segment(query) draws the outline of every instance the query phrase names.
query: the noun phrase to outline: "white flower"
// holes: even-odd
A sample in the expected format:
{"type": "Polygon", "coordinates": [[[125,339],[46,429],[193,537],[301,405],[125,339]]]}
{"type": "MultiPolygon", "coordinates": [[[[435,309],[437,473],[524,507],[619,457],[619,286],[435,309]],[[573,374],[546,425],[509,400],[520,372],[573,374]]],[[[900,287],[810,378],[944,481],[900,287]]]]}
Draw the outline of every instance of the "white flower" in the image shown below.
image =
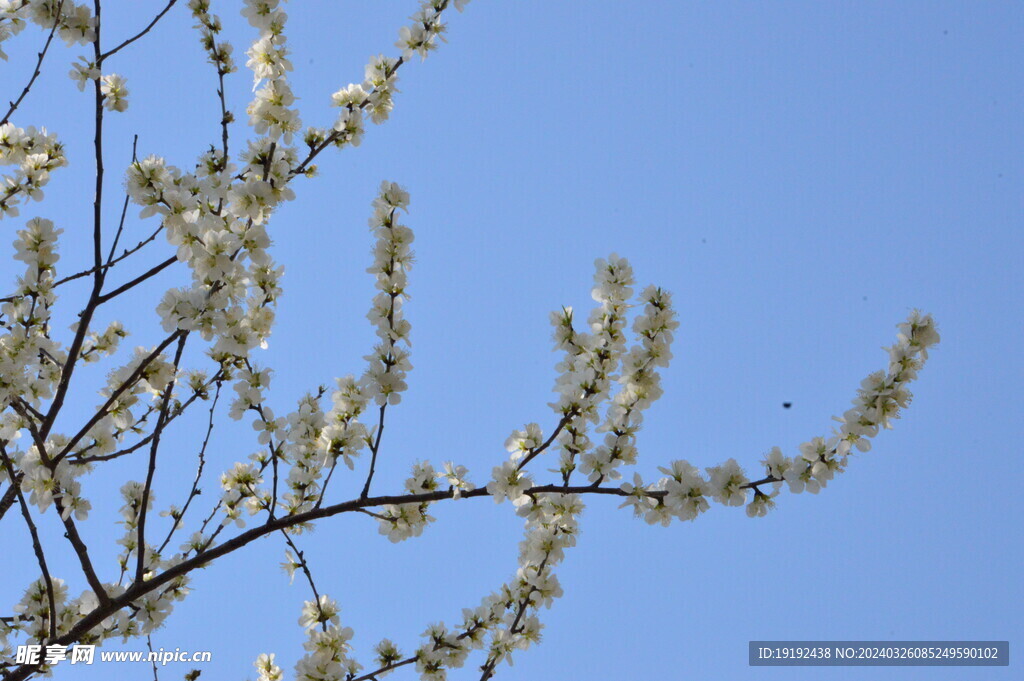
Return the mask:
{"type": "Polygon", "coordinates": [[[319,596],[319,601],[305,601],[303,606],[302,615],[298,621],[299,625],[308,631],[323,623],[333,624],[336,627],[339,623],[339,614],[340,610],[336,601],[332,600],[325,594],[319,596]]]}
{"type": "Polygon", "coordinates": [[[619,488],[630,496],[618,507],[621,508],[631,506],[636,517],[642,517],[657,504],[656,500],[649,495],[639,473],[634,473],[633,483],[623,483],[619,488]]]}
{"type": "Polygon", "coordinates": [[[511,459],[516,460],[528,454],[532,451],[540,447],[543,442],[543,434],[540,427],[537,423],[531,423],[526,425],[524,429],[513,431],[505,443],[506,450],[511,453],[511,459]]]}
{"type": "Polygon", "coordinates": [[[934,320],[930,314],[924,314],[915,309],[911,313],[907,321],[898,325],[900,333],[898,337],[900,341],[918,350],[923,360],[928,358],[928,348],[933,345],[939,343],[940,339],[934,320]]]}
{"type": "Polygon", "coordinates": [[[461,465],[456,466],[452,461],[444,462],[444,471],[437,475],[438,479],[442,479],[452,488],[453,498],[460,499],[462,491],[472,491],[476,486],[465,479],[469,472],[466,467],[461,465]]]}
{"type": "Polygon", "coordinates": [[[662,472],[672,476],[663,483],[666,491],[664,502],[667,508],[682,520],[694,520],[701,513],[710,507],[705,495],[710,494],[710,485],[701,475],[698,469],[687,462],[682,460],[672,461],[670,468],[659,468],[662,472]]]}
{"type": "Polygon", "coordinates": [[[494,498],[496,503],[500,503],[507,498],[516,506],[529,502],[529,498],[524,492],[534,484],[531,478],[526,474],[519,470],[516,463],[512,461],[506,461],[501,465],[493,468],[492,473],[493,480],[487,484],[486,489],[494,498]]]}
{"type": "Polygon", "coordinates": [[[777,491],[780,488],[785,475],[793,466],[793,461],[788,457],[784,456],[779,447],[773,447],[762,461],[766,468],[767,475],[778,480],[772,484],[777,491]]]}
{"type": "Polygon", "coordinates": [[[746,506],[746,513],[748,517],[764,517],[768,511],[775,507],[775,502],[771,497],[762,493],[755,493],[754,499],[746,506]]]}
{"type": "Polygon", "coordinates": [[[378,529],[380,533],[386,535],[391,542],[396,543],[412,537],[421,536],[424,527],[435,519],[426,513],[429,503],[409,503],[405,504],[384,506],[378,529]]]}
{"type": "Polygon", "coordinates": [[[259,655],[254,665],[259,672],[259,676],[258,681],[281,681],[283,678],[283,672],[281,668],[274,663],[275,653],[268,654],[264,653],[259,655]]]}
{"type": "Polygon", "coordinates": [[[69,75],[76,84],[80,91],[84,91],[85,86],[89,81],[98,79],[100,76],[100,72],[93,62],[87,61],[85,57],[80,57],[79,60],[73,63],[69,75]]]}
{"type": "Polygon", "coordinates": [[[122,76],[115,74],[102,76],[101,81],[101,91],[103,95],[103,105],[107,110],[122,112],[126,111],[128,107],[127,97],[129,92],[125,80],[122,76]]]}
{"type": "Polygon", "coordinates": [[[286,551],[285,554],[286,560],[280,564],[282,569],[287,573],[290,579],[290,584],[293,583],[296,570],[301,567],[301,563],[297,561],[290,551],[286,551]]]}
{"type": "Polygon", "coordinates": [[[746,501],[746,490],[742,486],[750,482],[736,461],[731,458],[720,466],[707,468],[710,478],[709,486],[711,495],[716,501],[729,506],[742,506],[746,501]]]}

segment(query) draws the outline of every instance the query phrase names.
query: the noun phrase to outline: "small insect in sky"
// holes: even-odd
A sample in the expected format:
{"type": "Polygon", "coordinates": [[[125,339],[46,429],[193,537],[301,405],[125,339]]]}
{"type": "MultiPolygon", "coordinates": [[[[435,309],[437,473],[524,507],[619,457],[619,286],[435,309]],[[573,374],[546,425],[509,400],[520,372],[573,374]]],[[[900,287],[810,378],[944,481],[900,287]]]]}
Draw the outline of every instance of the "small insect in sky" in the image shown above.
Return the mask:
{"type": "Polygon", "coordinates": [[[786,409],[787,409],[791,408],[792,404],[791,402],[785,402],[781,405],[786,409]]]}

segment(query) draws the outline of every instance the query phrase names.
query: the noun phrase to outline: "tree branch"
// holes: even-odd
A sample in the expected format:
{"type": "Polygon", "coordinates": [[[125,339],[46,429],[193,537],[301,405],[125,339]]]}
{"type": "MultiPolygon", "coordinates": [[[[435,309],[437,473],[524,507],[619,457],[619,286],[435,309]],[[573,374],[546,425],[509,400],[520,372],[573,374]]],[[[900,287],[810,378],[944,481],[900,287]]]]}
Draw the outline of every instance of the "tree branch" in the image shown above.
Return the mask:
{"type": "Polygon", "coordinates": [[[175,372],[165,388],[162,402],[156,425],[154,427],[154,436],[151,444],[149,461],[146,480],[142,496],[137,533],[138,540],[137,557],[137,566],[135,578],[136,584],[144,579],[146,550],[145,545],[145,529],[149,499],[156,468],[156,459],[162,433],[166,420],[171,397],[176,381],[177,372],[188,336],[186,331],[179,338],[173,364],[175,372]]]}
{"type": "Polygon", "coordinates": [[[179,528],[180,522],[188,510],[194,498],[200,494],[199,485],[205,465],[205,454],[215,422],[214,414],[219,398],[222,384],[218,381],[215,396],[210,407],[208,423],[206,433],[198,455],[198,462],[196,474],[192,487],[184,505],[176,517],[172,516],[173,524],[166,537],[157,550],[157,554],[162,554],[174,533],[179,528]]]}
{"type": "Polygon", "coordinates": [[[60,0],[55,11],[54,25],[51,29],[44,44],[43,49],[38,53],[36,65],[30,78],[17,100],[10,102],[10,108],[0,121],[0,126],[9,122],[10,118],[24,99],[28,94],[37,78],[41,73],[41,67],[53,39],[55,33],[60,23],[60,15],[65,0],[60,0]]]}
{"type": "Polygon", "coordinates": [[[161,10],[147,26],[138,33],[105,53],[98,55],[97,64],[100,65],[106,59],[122,50],[124,48],[146,35],[172,7],[176,4],[177,0],[169,0],[168,4],[161,10]]]}
{"type": "Polygon", "coordinates": [[[179,330],[169,336],[143,360],[131,375],[116,389],[112,393],[105,403],[83,427],[67,442],[62,450],[54,459],[54,464],[63,459],[96,423],[106,416],[110,407],[120,396],[124,392],[139,379],[146,368],[167,347],[187,332],[179,330]]]}
{"type": "Polygon", "coordinates": [[[177,262],[177,256],[172,256],[151,268],[149,270],[110,292],[100,295],[97,299],[97,304],[103,304],[155,276],[171,265],[177,262]]]}
{"type": "Polygon", "coordinates": [[[36,527],[27,504],[21,491],[13,465],[4,446],[0,443],[0,456],[11,480],[13,490],[19,503],[23,517],[30,533],[34,551],[45,583],[49,608],[49,614],[48,619],[50,640],[56,638],[56,610],[53,585],[36,527]]]}

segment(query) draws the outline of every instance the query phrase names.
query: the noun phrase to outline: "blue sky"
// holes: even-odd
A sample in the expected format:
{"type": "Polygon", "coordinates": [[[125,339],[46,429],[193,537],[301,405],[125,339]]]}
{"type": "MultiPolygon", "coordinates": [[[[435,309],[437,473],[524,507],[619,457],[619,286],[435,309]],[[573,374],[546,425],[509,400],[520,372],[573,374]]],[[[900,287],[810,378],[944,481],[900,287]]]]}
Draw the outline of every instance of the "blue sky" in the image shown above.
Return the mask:
{"type": "MultiPolygon", "coordinates": [[[[589,310],[593,261],[614,251],[629,258],[639,281],[673,290],[680,323],[663,397],[646,415],[637,470],[653,480],[658,466],[680,457],[704,468],[734,457],[753,475],[770,446],[793,454],[800,443],[829,431],[867,374],[883,367],[898,324],[914,306],[934,314],[943,337],[915,386],[912,407],[819,496],[784,494],[765,520],[716,505],[696,522],[651,528],[607,500],[589,499],[581,538],[558,571],[566,595],[544,614],[545,641],[499,671],[499,678],[1011,679],[1019,663],[1008,669],[748,668],[748,640],[1008,640],[1022,640],[1018,434],[1022,282],[1024,9],[1012,2],[792,3],[475,3],[450,19],[449,43],[425,62],[403,66],[394,117],[369,131],[361,147],[322,156],[320,178],[297,183],[298,200],[281,208],[271,225],[275,256],[287,269],[274,337],[260,360],[277,371],[271,401],[279,415],[314,386],[360,370],[374,334],[364,318],[372,293],[366,216],[380,180],[395,180],[409,189],[417,255],[407,313],[414,329],[409,392],[389,416],[376,491],[398,490],[413,460],[461,462],[484,485],[510,431],[535,420],[549,433],[555,362],[547,314],[563,305],[589,310]]],[[[359,653],[386,635],[410,652],[429,622],[450,622],[513,574],[522,525],[508,507],[483,499],[434,506],[435,523],[418,539],[391,546],[369,518],[334,518],[300,539],[323,591],[338,599],[359,653]]],[[[251,663],[260,652],[275,652],[287,672],[302,650],[297,621],[307,589],[279,571],[284,542],[269,537],[194,577],[194,593],[154,637],[156,647],[214,651],[202,678],[256,678],[251,663]]],[[[109,117],[108,190],[114,197],[136,133],[141,154],[155,153],[184,168],[218,136],[215,84],[183,8],[175,8],[139,48],[111,61],[132,89],[128,113],[109,117]]],[[[305,123],[327,124],[329,93],[360,78],[368,55],[388,53],[414,2],[320,2],[290,6],[294,83],[305,123]]],[[[89,99],[64,75],[81,48],[55,47],[39,83],[13,122],[46,126],[66,140],[71,167],[54,175],[44,203],[23,207],[22,217],[47,216],[65,229],[63,273],[87,267],[90,162],[89,99]]],[[[96,511],[82,532],[115,580],[117,489],[124,480],[144,478],[145,461],[122,461],[82,481],[96,511]]],[[[165,445],[156,487],[158,508],[182,501],[204,415],[196,411],[165,445]]],[[[170,269],[116,312],[133,333],[124,347],[157,343],[156,296],[186,276],[170,269]]],[[[27,537],[10,522],[0,529],[9,554],[0,593],[11,604],[36,571],[27,537]]],[[[228,423],[214,434],[204,510],[216,495],[215,475],[254,450],[247,426],[228,423]]],[[[44,35],[32,27],[4,46],[11,60],[0,67],[2,92],[20,91],[44,35]]],[[[107,3],[107,36],[129,36],[160,3],[107,3]]],[[[230,3],[218,3],[241,60],[250,32],[230,3]]],[[[230,108],[242,116],[252,83],[244,69],[229,81],[230,108]]],[[[108,679],[109,668],[59,671],[57,679],[108,679]]],[[[366,461],[334,494],[358,494],[366,461]]],[[[55,573],[71,575],[76,595],[84,584],[66,555],[55,573]]],[[[129,238],[148,234],[153,225],[129,219],[129,238]]],[[[61,541],[52,518],[44,529],[56,552],[61,541]]],[[[85,389],[76,398],[83,414],[96,399],[85,389]]],[[[148,669],[122,667],[112,673],[148,677],[148,669]]],[[[169,665],[160,678],[180,678],[186,668],[169,665]]],[[[5,282],[18,271],[5,259],[5,282]]],[[[466,668],[450,678],[478,678],[466,668]]]]}

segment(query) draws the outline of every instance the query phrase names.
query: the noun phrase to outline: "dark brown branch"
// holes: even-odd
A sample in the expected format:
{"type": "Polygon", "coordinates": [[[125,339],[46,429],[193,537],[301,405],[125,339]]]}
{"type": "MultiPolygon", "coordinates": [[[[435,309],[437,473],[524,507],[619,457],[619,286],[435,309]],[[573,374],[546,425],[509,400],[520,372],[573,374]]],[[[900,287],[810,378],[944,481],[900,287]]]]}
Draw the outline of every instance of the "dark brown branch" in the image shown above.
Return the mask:
{"type": "Polygon", "coordinates": [[[177,0],[169,0],[168,4],[162,10],[147,26],[138,33],[105,53],[98,55],[97,62],[98,67],[106,59],[146,35],[172,7],[176,4],[177,0]]]}
{"type": "Polygon", "coordinates": [[[27,414],[39,421],[43,421],[44,415],[33,407],[21,397],[15,397],[13,403],[17,404],[27,414]]]}
{"type": "Polygon", "coordinates": [[[222,149],[221,170],[225,169],[228,163],[229,143],[229,131],[228,126],[233,120],[233,116],[227,109],[225,96],[224,73],[222,69],[218,68],[218,72],[219,86],[217,92],[219,98],[221,110],[221,124],[222,149]]]}
{"type": "Polygon", "coordinates": [[[285,530],[280,530],[287,544],[293,550],[301,568],[306,578],[314,597],[314,602],[320,617],[323,632],[327,630],[327,620],[323,617],[324,613],[320,601],[320,595],[315,583],[310,569],[302,551],[298,549],[293,540],[285,530]]]}
{"type": "Polygon", "coordinates": [[[29,81],[16,101],[10,102],[10,108],[2,119],[0,119],[0,126],[5,125],[21,103],[28,94],[34,83],[41,73],[41,67],[45,57],[51,44],[55,33],[60,23],[61,10],[65,0],[60,0],[57,6],[55,13],[54,25],[51,29],[44,44],[43,49],[39,52],[35,67],[29,81]]]}
{"type": "MultiPolygon", "coordinates": [[[[174,533],[178,528],[180,523],[195,497],[200,494],[199,485],[205,465],[205,455],[215,423],[214,414],[220,395],[222,383],[218,381],[215,395],[209,410],[209,418],[206,433],[198,455],[198,462],[196,475],[186,502],[177,516],[172,516],[173,524],[166,537],[156,552],[162,554],[174,533]]],[[[170,422],[171,418],[165,424],[170,422]]]]}
{"type": "Polygon", "coordinates": [[[187,332],[179,330],[169,336],[143,360],[131,375],[116,389],[112,393],[105,403],[83,427],[69,440],[61,451],[54,459],[54,465],[65,457],[88,432],[92,427],[106,416],[110,407],[116,402],[120,395],[137,382],[150,363],[172,343],[187,332]]]}
{"type": "MultiPolygon", "coordinates": [[[[96,171],[94,209],[94,267],[97,271],[97,280],[99,284],[96,288],[97,294],[103,281],[99,278],[102,261],[102,217],[101,212],[102,206],[104,173],[103,154],[103,123],[104,97],[101,80],[97,78],[94,82],[95,108],[95,126],[94,147],[96,171]]],[[[94,52],[96,67],[100,67],[102,62],[100,37],[101,25],[101,0],[94,0],[95,28],[94,52]]]]}
{"type": "Polygon", "coordinates": [[[48,620],[50,641],[56,638],[56,610],[52,579],[49,573],[45,557],[38,534],[36,526],[33,520],[28,506],[20,489],[17,477],[14,471],[13,463],[9,457],[4,446],[0,444],[0,456],[7,471],[22,512],[23,517],[29,530],[33,545],[33,549],[40,567],[46,588],[49,610],[48,620]]]}
{"type": "Polygon", "coordinates": [[[151,635],[147,634],[146,638],[147,646],[152,660],[152,665],[153,677],[154,681],[159,681],[158,676],[158,669],[156,661],[156,657],[153,650],[152,645],[151,635]]]}
{"type": "Polygon", "coordinates": [[[157,421],[154,427],[154,435],[151,446],[146,480],[142,496],[137,529],[137,566],[135,578],[136,583],[143,581],[145,570],[145,528],[148,511],[148,504],[156,468],[156,459],[159,447],[161,435],[165,425],[171,398],[176,381],[177,372],[188,336],[186,332],[180,336],[173,362],[174,372],[169,382],[165,387],[161,406],[157,421]]]}
{"type": "MultiPolygon", "coordinates": [[[[145,581],[133,583],[124,593],[81,618],[69,631],[53,643],[67,645],[77,641],[105,619],[139,598],[162,587],[170,582],[272,533],[298,525],[348,512],[357,512],[365,508],[387,505],[433,502],[453,499],[449,490],[413,494],[391,495],[352,500],[298,514],[277,518],[252,528],[219,545],[210,548],[145,581]]],[[[549,484],[530,488],[526,493],[531,495],[573,493],[630,496],[620,488],[568,487],[558,484],[549,484]]],[[[21,681],[37,669],[31,665],[22,665],[13,671],[5,681],[21,681]]],[[[462,498],[489,497],[486,487],[462,493],[462,498]]]]}
{"type": "Polygon", "coordinates": [[[530,452],[520,463],[516,469],[522,470],[526,465],[549,447],[564,428],[575,415],[571,413],[563,416],[552,433],[547,440],[538,447],[530,452]]]}
{"type": "MultiPolygon", "coordinates": [[[[112,460],[131,453],[149,444],[152,440],[154,434],[150,434],[128,447],[109,454],[89,456],[79,456],[85,451],[75,453],[74,457],[70,459],[74,464],[78,465],[112,460]]],[[[169,414],[165,427],[184,413],[203,393],[195,392],[185,402],[177,406],[173,412],[169,414]]],[[[135,427],[144,422],[149,412],[141,419],[135,423],[135,427]]],[[[212,379],[207,385],[212,384],[212,379]]]]}
{"type": "MultiPolygon", "coordinates": [[[[159,227],[148,237],[137,244],[133,248],[123,251],[121,255],[107,262],[102,268],[104,271],[109,269],[123,260],[132,255],[153,241],[164,227],[162,222],[159,227]]],[[[91,268],[63,278],[57,281],[53,286],[56,287],[68,282],[93,274],[97,269],[91,268]]]]}
{"type": "Polygon", "coordinates": [[[72,545],[79,560],[84,575],[99,601],[101,607],[109,603],[110,599],[96,573],[89,556],[87,547],[77,531],[77,528],[69,513],[65,519],[65,509],[61,500],[55,498],[54,502],[65,526],[65,536],[72,545]]]}
{"type": "MultiPolygon", "coordinates": [[[[104,171],[103,160],[103,96],[100,79],[94,80],[94,111],[95,125],[94,144],[95,166],[95,193],[93,205],[93,233],[94,279],[93,286],[88,302],[80,314],[77,330],[68,351],[68,355],[52,402],[40,429],[44,440],[48,435],[63,405],[78,358],[96,307],[104,283],[105,271],[102,267],[102,204],[104,171]]],[[[94,0],[94,56],[98,63],[100,54],[101,16],[101,0],[94,0]]]]}
{"type": "Polygon", "coordinates": [[[18,415],[27,421],[32,421],[33,417],[37,421],[43,421],[43,415],[22,397],[15,397],[10,401],[10,406],[18,415]]]}
{"type": "Polygon", "coordinates": [[[97,299],[97,304],[103,304],[155,276],[171,265],[177,262],[177,256],[171,256],[137,277],[110,292],[100,295],[97,299]]]}
{"type": "MultiPolygon", "coordinates": [[[[130,195],[126,192],[117,229],[107,257],[105,267],[109,268],[121,236],[123,231],[128,206],[130,199],[130,195]]],[[[137,163],[137,152],[138,134],[133,136],[132,153],[132,164],[137,163]]]]}
{"type": "Polygon", "coordinates": [[[382,675],[395,669],[406,665],[414,663],[418,660],[418,656],[413,656],[401,661],[390,664],[380,668],[374,671],[352,679],[352,681],[377,681],[378,675],[382,675]]]}
{"type": "Polygon", "coordinates": [[[19,471],[16,475],[16,477],[12,484],[6,491],[4,495],[0,500],[0,518],[1,520],[17,498],[18,491],[23,474],[19,471]]]}
{"type": "Polygon", "coordinates": [[[371,460],[367,478],[359,498],[363,499],[367,498],[375,471],[375,466],[384,427],[384,419],[387,402],[379,407],[379,413],[378,424],[375,436],[375,440],[371,446],[371,460]]]}

